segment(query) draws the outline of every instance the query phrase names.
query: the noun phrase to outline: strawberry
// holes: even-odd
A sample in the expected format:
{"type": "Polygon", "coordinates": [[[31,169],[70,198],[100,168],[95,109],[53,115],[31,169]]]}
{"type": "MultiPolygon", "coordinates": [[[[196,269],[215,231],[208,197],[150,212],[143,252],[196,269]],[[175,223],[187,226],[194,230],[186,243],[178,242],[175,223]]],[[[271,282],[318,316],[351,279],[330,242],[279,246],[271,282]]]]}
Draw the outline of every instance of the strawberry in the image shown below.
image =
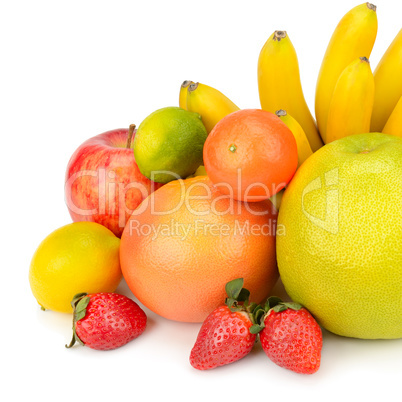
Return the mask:
{"type": "Polygon", "coordinates": [[[99,293],[93,294],[81,293],[74,296],[71,303],[73,307],[73,336],[70,344],[65,346],[68,348],[72,347],[76,341],[93,349],[100,350],[108,350],[117,348],[124,345],[140,335],[146,328],[147,317],[143,310],[132,300],[125,296],[115,293],[99,293]]]}
{"type": "MultiPolygon", "coordinates": [[[[322,335],[321,328],[307,309],[296,303],[291,303],[282,302],[278,297],[272,297],[267,300],[265,309],[268,311],[262,318],[263,323],[260,329],[259,336],[263,350],[272,361],[280,366],[298,373],[309,374],[313,374],[318,370],[320,366],[322,343],[322,335]]],[[[253,327],[253,331],[257,332],[257,325],[253,327]]]]}
{"type": "Polygon", "coordinates": [[[206,370],[214,368],[234,362],[246,356],[251,351],[256,339],[256,335],[249,332],[250,328],[254,323],[254,317],[253,312],[258,305],[248,302],[249,295],[249,291],[243,288],[243,279],[239,278],[227,283],[226,290],[228,297],[225,301],[226,304],[217,308],[206,318],[201,327],[190,355],[190,362],[193,367],[200,370],[206,370]]]}

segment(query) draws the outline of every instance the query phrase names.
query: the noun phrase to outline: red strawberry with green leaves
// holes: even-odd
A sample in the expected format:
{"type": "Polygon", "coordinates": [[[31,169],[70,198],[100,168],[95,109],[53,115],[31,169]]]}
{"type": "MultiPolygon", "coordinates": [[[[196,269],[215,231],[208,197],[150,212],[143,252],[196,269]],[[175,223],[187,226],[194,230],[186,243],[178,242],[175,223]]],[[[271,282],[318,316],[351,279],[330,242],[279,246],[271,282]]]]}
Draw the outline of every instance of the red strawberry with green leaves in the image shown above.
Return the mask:
{"type": "Polygon", "coordinates": [[[72,347],[76,341],[93,349],[100,350],[108,350],[117,348],[124,345],[139,336],[146,329],[147,317],[143,310],[132,300],[126,296],[115,293],[99,293],[93,294],[81,293],[74,296],[71,303],[73,307],[73,338],[67,348],[72,347]]]}
{"type": "Polygon", "coordinates": [[[226,288],[226,292],[228,296],[225,301],[226,304],[217,308],[206,318],[201,327],[197,338],[190,355],[190,362],[193,367],[200,370],[206,370],[211,369],[234,362],[246,356],[252,349],[256,339],[256,334],[250,333],[250,328],[254,323],[254,310],[261,306],[254,303],[249,303],[249,291],[243,288],[243,279],[239,278],[227,283],[226,288]]]}
{"type": "Polygon", "coordinates": [[[259,332],[259,336],[262,347],[269,358],[275,363],[280,366],[298,373],[309,374],[315,373],[320,367],[322,343],[322,332],[320,327],[314,318],[307,309],[296,303],[290,302],[284,302],[280,299],[276,297],[271,297],[266,302],[265,309],[267,312],[261,319],[262,324],[259,329],[257,324],[252,329],[253,332],[259,332]]]}

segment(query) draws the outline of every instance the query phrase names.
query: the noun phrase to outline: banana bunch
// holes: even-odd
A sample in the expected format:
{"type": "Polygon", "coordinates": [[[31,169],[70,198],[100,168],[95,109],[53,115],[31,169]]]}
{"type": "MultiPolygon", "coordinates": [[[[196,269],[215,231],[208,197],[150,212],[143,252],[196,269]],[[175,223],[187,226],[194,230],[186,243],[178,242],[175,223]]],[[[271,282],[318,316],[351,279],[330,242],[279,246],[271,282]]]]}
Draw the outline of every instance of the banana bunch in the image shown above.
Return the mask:
{"type": "Polygon", "coordinates": [[[369,3],[364,3],[350,10],[340,21],[333,34],[326,51],[317,81],[315,105],[317,122],[320,134],[325,143],[350,135],[367,132],[380,132],[402,136],[402,59],[402,29],[396,36],[382,57],[372,74],[368,59],[371,53],[377,34],[377,22],[376,7],[369,3]]]}
{"type": "MultiPolygon", "coordinates": [[[[327,136],[329,114],[332,114],[334,119],[338,115],[343,115],[346,111],[341,111],[342,107],[339,102],[363,99],[364,94],[362,90],[359,94],[352,94],[355,90],[352,78],[346,76],[352,74],[359,80],[370,80],[367,76],[367,66],[356,61],[361,57],[369,59],[376,38],[378,25],[376,7],[368,2],[352,8],[339,22],[329,42],[322,62],[317,81],[315,100],[315,111],[319,132],[325,143],[330,141],[327,136]],[[341,74],[343,82],[337,89],[337,99],[332,99],[341,74]],[[355,67],[360,71],[351,72],[353,61],[362,68],[355,67]],[[341,96],[340,91],[350,92],[341,96]],[[343,73],[347,67],[349,72],[343,73]]],[[[345,123],[342,132],[348,134],[357,133],[345,123]]],[[[357,120],[366,115],[360,111],[357,120]]],[[[336,125],[332,120],[331,129],[336,130],[336,125]]],[[[350,104],[350,109],[356,108],[356,104],[350,104]]],[[[359,83],[358,88],[365,84],[359,83]]],[[[361,122],[359,128],[365,125],[361,122]]],[[[340,133],[337,137],[345,136],[340,133]]],[[[336,124],[342,125],[343,121],[336,124]]]]}
{"type": "MultiPolygon", "coordinates": [[[[277,115],[290,129],[295,137],[298,148],[298,159],[299,166],[313,153],[325,144],[350,135],[373,131],[402,136],[402,28],[382,56],[373,74],[369,60],[377,36],[378,24],[376,6],[367,2],[354,7],[345,14],[336,27],[331,37],[322,61],[317,80],[315,95],[315,120],[309,109],[303,93],[296,51],[286,31],[276,31],[270,36],[261,49],[258,60],[258,89],[261,108],[277,115]]],[[[179,104],[182,108],[199,113],[209,133],[218,121],[240,108],[218,90],[207,85],[186,80],[180,87],[179,104]]]]}

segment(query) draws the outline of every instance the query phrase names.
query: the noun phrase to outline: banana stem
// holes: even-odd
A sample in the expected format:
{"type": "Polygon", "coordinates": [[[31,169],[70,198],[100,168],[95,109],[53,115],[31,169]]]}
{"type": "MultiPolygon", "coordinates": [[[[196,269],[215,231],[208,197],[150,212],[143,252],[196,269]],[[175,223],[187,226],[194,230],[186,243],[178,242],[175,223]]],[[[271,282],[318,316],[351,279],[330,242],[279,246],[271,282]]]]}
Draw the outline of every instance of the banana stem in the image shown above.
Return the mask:
{"type": "Polygon", "coordinates": [[[285,110],[281,109],[279,111],[278,109],[275,113],[278,117],[282,117],[287,115],[287,112],[285,110]]]}
{"type": "Polygon", "coordinates": [[[287,32],[285,31],[275,31],[274,34],[273,40],[275,40],[279,42],[282,39],[286,38],[287,34],[287,32]]]}
{"type": "Polygon", "coordinates": [[[191,92],[197,89],[198,85],[198,81],[197,83],[194,83],[189,86],[188,91],[191,92]]]}
{"type": "Polygon", "coordinates": [[[193,81],[189,80],[185,80],[181,85],[182,88],[185,88],[188,87],[191,83],[193,81]]]}

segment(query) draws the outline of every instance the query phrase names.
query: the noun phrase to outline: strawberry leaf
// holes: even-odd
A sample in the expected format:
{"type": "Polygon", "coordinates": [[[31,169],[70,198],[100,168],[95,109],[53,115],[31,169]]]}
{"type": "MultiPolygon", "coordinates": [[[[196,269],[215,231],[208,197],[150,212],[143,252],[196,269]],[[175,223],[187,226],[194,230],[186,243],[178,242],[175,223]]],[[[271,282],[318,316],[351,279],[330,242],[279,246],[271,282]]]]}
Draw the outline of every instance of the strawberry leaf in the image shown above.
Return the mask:
{"type": "Polygon", "coordinates": [[[281,303],[282,303],[282,299],[276,296],[271,296],[266,300],[265,307],[265,311],[269,311],[272,308],[281,303]]]}
{"type": "Polygon", "coordinates": [[[85,344],[81,341],[76,333],[76,322],[85,317],[86,313],[86,309],[90,300],[90,298],[87,293],[79,293],[74,296],[71,302],[73,309],[73,335],[69,345],[65,345],[66,348],[70,348],[74,345],[76,341],[83,345],[85,344]]]}
{"type": "Polygon", "coordinates": [[[87,305],[88,306],[90,299],[90,297],[83,297],[83,298],[79,300],[79,301],[75,307],[75,313],[79,313],[86,310],[87,305]]]}
{"type": "Polygon", "coordinates": [[[277,313],[287,310],[289,308],[283,303],[279,303],[281,304],[278,304],[272,308],[273,311],[277,313]]]}
{"type": "Polygon", "coordinates": [[[237,300],[242,290],[244,281],[243,278],[237,278],[227,283],[225,287],[226,292],[229,298],[237,300]]]}
{"type": "Polygon", "coordinates": [[[86,313],[86,311],[84,308],[84,310],[77,313],[75,313],[74,318],[75,322],[76,322],[80,320],[85,317],[86,313]]]}
{"type": "Polygon", "coordinates": [[[240,302],[247,302],[249,299],[250,293],[247,289],[243,288],[242,288],[236,300],[240,302]]]}
{"type": "Polygon", "coordinates": [[[236,312],[241,311],[244,309],[240,306],[235,305],[233,306],[228,306],[231,312],[236,312]]]}
{"type": "Polygon", "coordinates": [[[229,308],[236,307],[237,307],[237,301],[234,299],[229,297],[225,299],[225,303],[229,308]]]}
{"type": "Polygon", "coordinates": [[[253,314],[254,322],[257,324],[262,325],[264,321],[265,314],[265,310],[260,306],[255,310],[254,310],[253,314]]]}
{"type": "Polygon", "coordinates": [[[286,307],[297,311],[301,309],[302,307],[303,306],[298,303],[294,302],[285,302],[282,304],[286,306],[286,307]]]}
{"type": "Polygon", "coordinates": [[[251,303],[247,304],[246,309],[247,312],[253,314],[257,309],[261,307],[261,306],[254,302],[249,302],[251,303]]]}
{"type": "Polygon", "coordinates": [[[257,324],[253,324],[249,329],[249,330],[251,334],[256,334],[260,332],[263,328],[263,326],[257,324]]]}
{"type": "Polygon", "coordinates": [[[76,306],[76,305],[79,301],[81,299],[88,294],[86,293],[79,293],[77,294],[73,297],[73,298],[71,302],[71,306],[72,306],[74,310],[76,306]]]}

